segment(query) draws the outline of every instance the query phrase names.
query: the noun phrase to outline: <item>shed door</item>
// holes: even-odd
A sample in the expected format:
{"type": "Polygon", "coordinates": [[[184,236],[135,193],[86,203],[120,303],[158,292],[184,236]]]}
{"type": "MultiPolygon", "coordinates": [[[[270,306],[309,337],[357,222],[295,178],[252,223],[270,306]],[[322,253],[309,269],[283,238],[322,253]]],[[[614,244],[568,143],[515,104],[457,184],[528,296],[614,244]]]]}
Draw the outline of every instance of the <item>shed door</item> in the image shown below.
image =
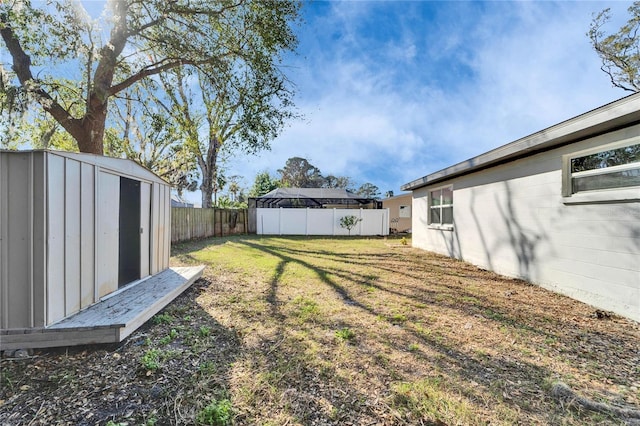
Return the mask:
{"type": "Polygon", "coordinates": [[[119,253],[118,286],[120,287],[137,280],[141,278],[141,182],[123,177],[120,177],[120,184],[119,234],[119,253]]]}

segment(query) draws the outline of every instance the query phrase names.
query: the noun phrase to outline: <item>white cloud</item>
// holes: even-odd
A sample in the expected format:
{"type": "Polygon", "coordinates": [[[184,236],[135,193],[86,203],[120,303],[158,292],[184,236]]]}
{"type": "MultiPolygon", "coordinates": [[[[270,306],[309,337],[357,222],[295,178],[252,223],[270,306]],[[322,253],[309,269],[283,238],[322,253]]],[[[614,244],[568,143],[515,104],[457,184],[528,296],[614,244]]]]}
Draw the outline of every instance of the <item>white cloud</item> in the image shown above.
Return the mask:
{"type": "MultiPolygon", "coordinates": [[[[256,172],[266,169],[274,173],[290,156],[306,157],[325,174],[348,175],[359,183],[370,181],[384,191],[391,189],[398,193],[401,184],[517,139],[626,95],[624,91],[612,89],[585,34],[593,13],[607,7],[606,3],[493,2],[479,5],[474,3],[410,3],[413,9],[428,9],[423,22],[413,15],[403,16],[393,2],[332,2],[329,15],[310,18],[310,27],[302,28],[303,61],[295,65],[299,71],[291,76],[298,86],[298,105],[306,119],[292,124],[272,145],[274,149],[255,158],[243,159],[235,166],[250,184],[256,172]],[[373,28],[377,19],[400,27],[398,39],[362,31],[373,28]]],[[[625,20],[627,4],[611,4],[618,22],[625,20]]]]}

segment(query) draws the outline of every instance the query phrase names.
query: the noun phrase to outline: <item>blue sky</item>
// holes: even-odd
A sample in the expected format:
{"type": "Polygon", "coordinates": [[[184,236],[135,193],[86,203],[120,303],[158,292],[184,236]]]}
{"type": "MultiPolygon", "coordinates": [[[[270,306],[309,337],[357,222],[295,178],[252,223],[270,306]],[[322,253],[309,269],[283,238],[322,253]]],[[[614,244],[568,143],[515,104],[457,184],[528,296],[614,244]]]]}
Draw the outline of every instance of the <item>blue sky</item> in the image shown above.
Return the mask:
{"type": "Polygon", "coordinates": [[[627,95],[623,90],[612,87],[586,35],[593,13],[610,6],[613,17],[608,31],[615,31],[628,19],[627,8],[631,2],[534,2],[314,1],[303,4],[305,22],[298,30],[300,41],[298,53],[285,59],[290,78],[296,85],[298,110],[305,118],[290,124],[272,144],[272,150],[249,157],[237,157],[227,163],[228,175],[237,174],[245,177],[244,184],[249,188],[256,173],[265,169],[275,175],[289,157],[298,156],[306,158],[324,174],[348,175],[358,184],[370,181],[383,191],[392,190],[398,195],[402,184],[507,143],[627,95]]]}
{"type": "MultiPolygon", "coordinates": [[[[304,1],[303,10],[304,21],[297,29],[300,42],[297,53],[284,58],[284,68],[296,88],[296,105],[303,118],[289,123],[280,136],[271,143],[272,149],[253,156],[238,154],[225,164],[227,176],[243,175],[242,185],[249,188],[258,172],[267,171],[276,176],[289,157],[305,157],[325,175],[350,176],[356,186],[369,181],[379,187],[382,193],[391,190],[398,194],[402,184],[518,139],[627,95],[625,91],[612,86],[586,36],[593,14],[611,7],[612,20],[607,30],[614,33],[628,18],[627,9],[632,2],[546,1],[503,1],[481,2],[451,1],[314,1],[304,1]]],[[[82,4],[93,17],[99,16],[106,3],[102,0],[83,0],[82,4]]],[[[187,199],[200,203],[198,192],[185,194],[187,199]]]]}

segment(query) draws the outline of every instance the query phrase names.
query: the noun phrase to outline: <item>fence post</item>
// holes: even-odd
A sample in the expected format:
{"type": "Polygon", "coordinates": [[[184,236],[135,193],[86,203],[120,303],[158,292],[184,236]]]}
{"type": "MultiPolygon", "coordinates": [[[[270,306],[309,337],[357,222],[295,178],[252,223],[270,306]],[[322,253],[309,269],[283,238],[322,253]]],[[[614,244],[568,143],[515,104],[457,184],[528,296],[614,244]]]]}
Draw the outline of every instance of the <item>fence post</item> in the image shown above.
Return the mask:
{"type": "Polygon", "coordinates": [[[333,220],[332,231],[332,235],[335,236],[336,234],[336,230],[337,226],[336,221],[336,208],[333,208],[333,220]]]}

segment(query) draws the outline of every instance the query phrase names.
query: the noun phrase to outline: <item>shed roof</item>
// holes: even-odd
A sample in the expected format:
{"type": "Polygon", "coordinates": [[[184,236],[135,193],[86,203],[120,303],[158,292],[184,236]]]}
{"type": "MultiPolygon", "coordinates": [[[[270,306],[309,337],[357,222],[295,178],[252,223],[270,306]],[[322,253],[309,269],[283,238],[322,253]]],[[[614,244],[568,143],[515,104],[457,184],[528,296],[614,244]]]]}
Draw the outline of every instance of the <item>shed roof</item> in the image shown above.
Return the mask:
{"type": "Polygon", "coordinates": [[[401,190],[410,191],[510,161],[532,155],[536,153],[565,145],[598,135],[640,123],[640,93],[635,93],[535,133],[454,165],[412,181],[401,186],[401,190]]]}
{"type": "Polygon", "coordinates": [[[42,152],[51,155],[55,155],[98,166],[103,169],[111,171],[124,176],[142,179],[163,184],[168,185],[166,181],[154,173],[138,163],[132,160],[105,156],[93,154],[53,150],[34,150],[12,151],[1,150],[2,153],[42,152]]]}

